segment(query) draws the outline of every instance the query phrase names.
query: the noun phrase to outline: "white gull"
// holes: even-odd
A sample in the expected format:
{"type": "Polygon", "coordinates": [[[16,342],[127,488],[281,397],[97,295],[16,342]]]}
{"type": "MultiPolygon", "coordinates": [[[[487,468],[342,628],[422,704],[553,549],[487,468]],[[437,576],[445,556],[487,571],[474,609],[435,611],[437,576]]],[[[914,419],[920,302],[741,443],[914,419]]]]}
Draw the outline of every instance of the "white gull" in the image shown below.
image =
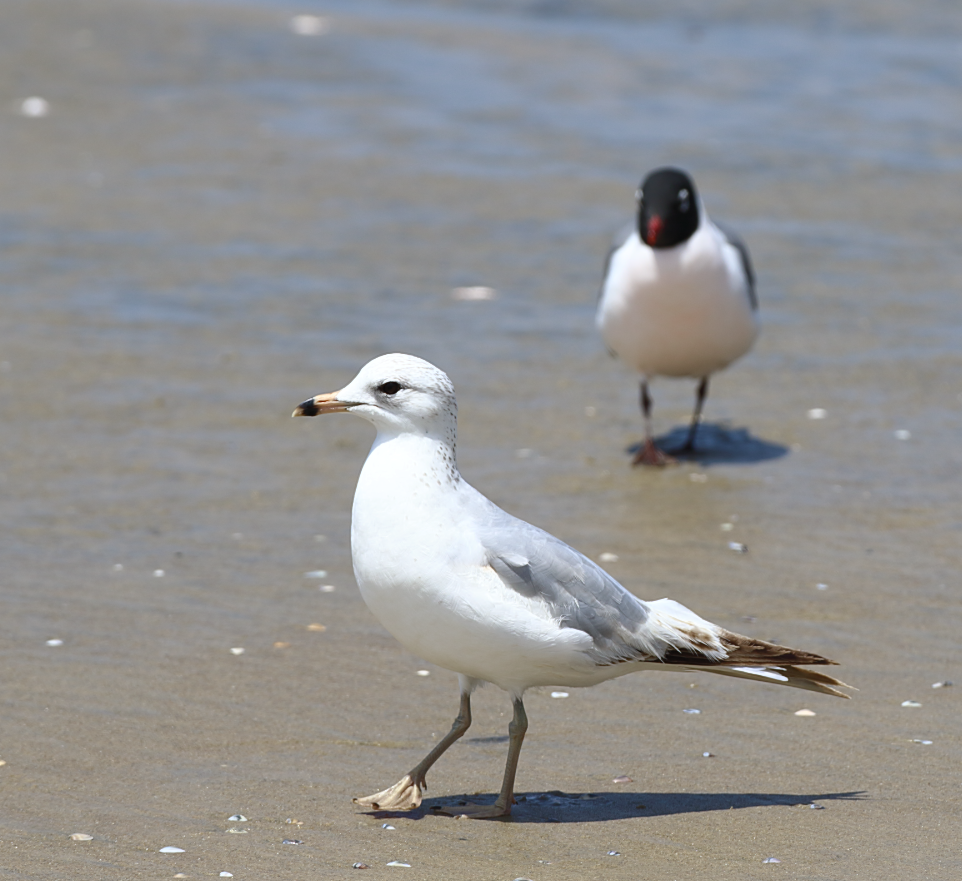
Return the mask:
{"type": "Polygon", "coordinates": [[[675,461],[655,446],[651,426],[651,400],[647,384],[656,376],[698,378],[695,407],[687,439],[680,451],[692,451],[711,374],[726,367],[750,349],[758,333],[757,308],[752,267],[746,246],[741,239],[710,221],[689,174],[676,168],[660,168],[648,174],[637,192],[638,207],[636,224],[609,254],[601,290],[596,321],[607,348],[642,375],[640,396],[645,425],[645,439],[632,464],[663,465],[675,461]]]}
{"type": "Polygon", "coordinates": [[[471,722],[470,696],[479,683],[490,682],[509,692],[514,710],[502,788],[495,804],[441,808],[446,813],[482,818],[510,815],[518,759],[527,724],[522,695],[532,686],[584,687],[639,670],[700,670],[848,697],[834,688],[846,686],[830,676],[795,666],[834,664],[827,658],[737,635],[709,622],[669,598],[646,603],[634,596],[593,562],[552,535],[504,512],[460,477],[455,458],[457,406],[453,386],[446,374],[426,361],[409,355],[391,354],[373,359],[343,390],[309,398],[294,411],[294,417],[349,411],[367,419],[378,432],[358,480],[352,515],[352,550],[355,574],[363,599],[376,617],[410,652],[460,675],[460,711],[449,733],[395,786],[354,802],[377,809],[410,810],[420,805],[427,772],[444,751],[466,732],[471,722]]]}

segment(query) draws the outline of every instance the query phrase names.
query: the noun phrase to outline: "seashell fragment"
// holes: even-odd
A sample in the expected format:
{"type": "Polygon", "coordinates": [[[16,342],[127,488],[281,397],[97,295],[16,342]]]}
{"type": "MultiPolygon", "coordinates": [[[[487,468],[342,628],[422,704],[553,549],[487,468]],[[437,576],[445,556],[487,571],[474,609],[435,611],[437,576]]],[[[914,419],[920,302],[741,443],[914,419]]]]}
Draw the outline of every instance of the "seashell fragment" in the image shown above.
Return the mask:
{"type": "Polygon", "coordinates": [[[74,841],[89,841],[93,839],[93,836],[87,833],[76,832],[70,835],[70,839],[74,841]]]}
{"type": "Polygon", "coordinates": [[[794,715],[799,716],[803,716],[807,717],[814,716],[817,714],[809,709],[805,708],[806,709],[801,709],[795,712],[794,715]]]}
{"type": "Polygon", "coordinates": [[[232,647],[228,650],[234,655],[237,656],[242,655],[246,650],[242,647],[232,647]]]}
{"type": "Polygon", "coordinates": [[[561,691],[554,691],[549,694],[553,698],[560,699],[569,697],[569,693],[561,691]]]}
{"type": "Polygon", "coordinates": [[[159,849],[159,853],[169,853],[167,854],[176,853],[183,853],[186,851],[181,848],[173,846],[165,846],[159,849]]]}
{"type": "Polygon", "coordinates": [[[747,553],[748,551],[747,545],[739,542],[731,541],[728,544],[728,548],[733,551],[737,553],[747,553]]]}
{"type": "Polygon", "coordinates": [[[699,714],[701,713],[700,709],[692,708],[685,708],[687,709],[683,709],[683,712],[687,714],[699,714]]]}
{"type": "Polygon", "coordinates": [[[807,417],[812,420],[821,420],[826,418],[828,414],[826,409],[821,408],[812,408],[807,411],[807,417]]]}
{"type": "Polygon", "coordinates": [[[485,286],[465,286],[463,287],[457,287],[451,290],[451,298],[460,301],[483,301],[496,299],[497,295],[497,291],[493,288],[485,286]]]}
{"type": "Polygon", "coordinates": [[[393,831],[397,829],[396,828],[396,827],[390,824],[386,823],[383,824],[382,825],[382,829],[387,830],[393,831]]]}
{"type": "Polygon", "coordinates": [[[318,569],[310,571],[304,573],[304,578],[317,579],[322,579],[327,577],[327,571],[318,569]]]}
{"type": "Polygon", "coordinates": [[[281,844],[292,845],[299,845],[303,844],[303,840],[284,838],[281,844]]]}
{"type": "Polygon", "coordinates": [[[25,117],[32,118],[41,118],[47,116],[49,113],[50,106],[48,101],[38,96],[33,96],[25,99],[21,102],[20,109],[20,114],[25,117]]]}
{"type": "Polygon", "coordinates": [[[352,865],[352,868],[357,869],[366,869],[370,867],[362,862],[357,862],[352,865]]]}
{"type": "Polygon", "coordinates": [[[624,784],[633,782],[632,778],[625,775],[620,775],[613,778],[612,782],[618,784],[624,784]]]}
{"type": "Polygon", "coordinates": [[[605,563],[611,563],[619,561],[619,556],[617,554],[610,552],[604,552],[599,555],[599,561],[605,563]]]}
{"type": "Polygon", "coordinates": [[[55,639],[50,639],[46,641],[45,645],[52,647],[58,647],[63,645],[63,639],[53,638],[55,639]]]}
{"type": "Polygon", "coordinates": [[[919,702],[914,700],[906,700],[901,703],[902,708],[903,707],[917,708],[923,705],[919,702]]]}
{"type": "Polygon", "coordinates": [[[292,17],[289,24],[290,30],[295,34],[299,36],[319,36],[327,33],[330,29],[330,24],[328,19],[319,16],[308,14],[299,14],[292,17]]]}
{"type": "Polygon", "coordinates": [[[411,864],[410,863],[398,860],[394,860],[386,863],[387,866],[400,867],[406,867],[410,868],[411,864]]]}
{"type": "Polygon", "coordinates": [[[428,670],[422,669],[416,671],[416,675],[420,677],[425,677],[430,676],[430,671],[428,670]]]}
{"type": "Polygon", "coordinates": [[[783,861],[775,857],[770,857],[761,861],[765,864],[779,864],[783,861]]]}
{"type": "Polygon", "coordinates": [[[307,631],[318,632],[323,632],[328,628],[324,625],[317,623],[312,623],[307,626],[307,631]]]}

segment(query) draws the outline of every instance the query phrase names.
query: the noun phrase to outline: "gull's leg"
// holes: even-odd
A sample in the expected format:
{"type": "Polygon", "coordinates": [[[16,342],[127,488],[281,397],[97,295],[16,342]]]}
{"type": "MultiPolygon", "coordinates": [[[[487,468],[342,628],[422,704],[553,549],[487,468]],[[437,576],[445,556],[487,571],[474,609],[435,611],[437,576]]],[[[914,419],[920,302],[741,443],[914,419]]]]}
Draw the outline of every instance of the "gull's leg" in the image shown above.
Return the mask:
{"type": "Polygon", "coordinates": [[[528,725],[527,719],[521,698],[514,698],[514,715],[509,727],[509,747],[501,790],[499,796],[494,805],[479,805],[471,804],[459,806],[449,806],[439,809],[444,813],[454,816],[478,819],[510,816],[513,799],[514,786],[520,751],[528,725]]]}
{"type": "Polygon", "coordinates": [[[690,452],[694,451],[695,439],[698,427],[701,421],[702,408],[708,392],[709,380],[709,376],[705,376],[701,380],[698,386],[696,394],[696,402],[687,439],[684,445],[680,448],[679,452],[690,452]]]}
{"type": "Polygon", "coordinates": [[[645,440],[632,461],[632,466],[641,464],[658,467],[674,464],[676,460],[659,449],[655,444],[653,437],[651,417],[652,402],[648,391],[647,380],[641,380],[640,389],[640,403],[645,425],[645,440]]]}
{"type": "Polygon", "coordinates": [[[367,797],[353,798],[354,803],[377,810],[407,811],[415,809],[421,804],[423,791],[427,788],[425,778],[427,772],[443,753],[468,730],[471,723],[470,690],[462,687],[459,712],[449,732],[408,774],[392,787],[367,797]]]}

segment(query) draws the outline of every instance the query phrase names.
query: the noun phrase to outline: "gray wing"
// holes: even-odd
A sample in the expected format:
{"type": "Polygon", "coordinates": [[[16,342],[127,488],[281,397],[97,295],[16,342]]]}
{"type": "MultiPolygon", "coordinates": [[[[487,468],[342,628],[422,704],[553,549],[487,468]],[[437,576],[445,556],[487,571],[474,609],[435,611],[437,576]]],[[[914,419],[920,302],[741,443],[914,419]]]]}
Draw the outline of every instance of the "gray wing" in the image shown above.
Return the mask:
{"type": "Polygon", "coordinates": [[[590,636],[594,644],[593,656],[598,664],[609,664],[632,660],[652,659],[652,654],[644,648],[639,637],[649,617],[649,606],[630,593],[596,564],[549,533],[511,516],[490,503],[489,519],[479,536],[486,551],[488,562],[506,586],[526,597],[536,598],[545,604],[561,627],[578,629],[590,636]]]}
{"type": "Polygon", "coordinates": [[[735,248],[739,253],[748,283],[748,292],[752,310],[757,312],[758,306],[754,271],[747,245],[743,239],[729,227],[712,220],[714,224],[724,236],[727,242],[735,248]]]}

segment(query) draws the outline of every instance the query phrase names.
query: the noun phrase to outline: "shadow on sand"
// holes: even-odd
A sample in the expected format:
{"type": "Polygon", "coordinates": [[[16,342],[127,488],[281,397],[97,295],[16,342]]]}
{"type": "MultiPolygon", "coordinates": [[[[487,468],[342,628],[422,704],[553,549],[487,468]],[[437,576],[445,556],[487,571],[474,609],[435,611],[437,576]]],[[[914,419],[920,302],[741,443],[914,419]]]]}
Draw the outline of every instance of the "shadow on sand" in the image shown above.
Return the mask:
{"type": "MultiPolygon", "coordinates": [[[[570,793],[554,791],[543,793],[518,793],[510,820],[517,823],[573,823],[596,822],[637,817],[661,816],[756,807],[810,807],[827,801],[860,800],[866,796],[860,791],[812,794],[754,793],[664,793],[630,792],[570,793]]],[[[467,803],[493,803],[496,795],[490,794],[481,796],[465,795],[426,799],[417,810],[409,812],[373,811],[370,815],[379,819],[399,818],[420,819],[443,807],[448,808],[467,803]]]]}
{"type": "MultiPolygon", "coordinates": [[[[782,457],[788,454],[789,448],[784,445],[753,436],[748,428],[736,428],[724,423],[703,422],[699,427],[694,452],[681,452],[680,448],[686,443],[689,426],[678,426],[655,439],[658,447],[681,461],[695,462],[704,466],[716,464],[751,464],[782,457]]],[[[640,447],[640,443],[629,448],[628,452],[634,455],[640,447]]]]}

